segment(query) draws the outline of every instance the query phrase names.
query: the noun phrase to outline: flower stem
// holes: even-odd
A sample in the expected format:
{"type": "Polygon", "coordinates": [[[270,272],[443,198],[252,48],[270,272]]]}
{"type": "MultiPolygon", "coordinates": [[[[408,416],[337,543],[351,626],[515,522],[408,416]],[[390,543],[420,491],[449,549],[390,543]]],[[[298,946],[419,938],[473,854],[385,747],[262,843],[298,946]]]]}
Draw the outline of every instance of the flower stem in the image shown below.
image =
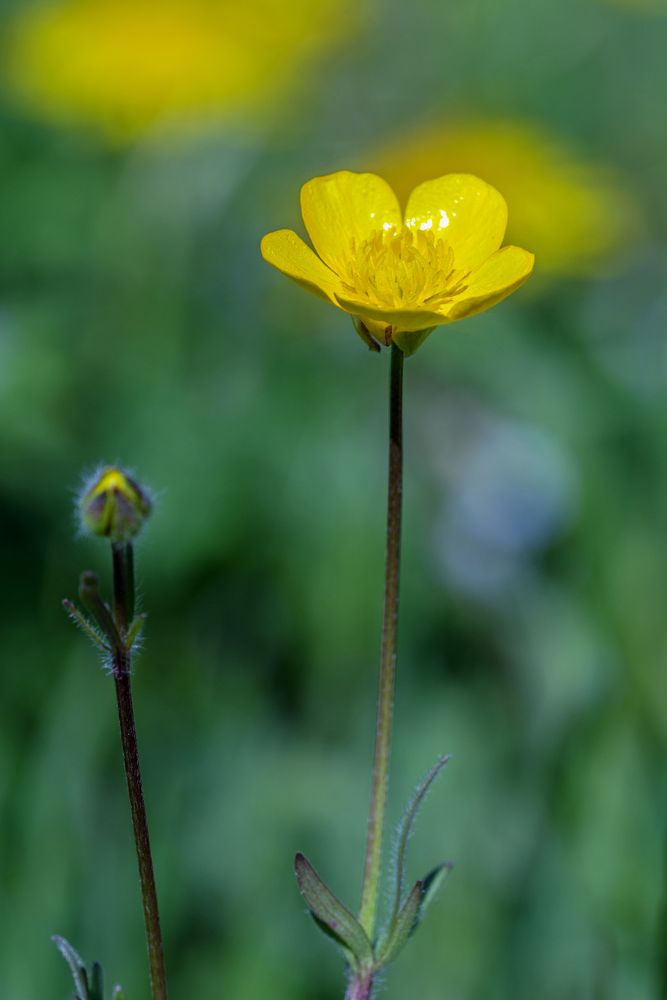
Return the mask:
{"type": "MultiPolygon", "coordinates": [[[[162,939],[145,804],[143,793],[131,687],[131,653],[122,646],[113,655],[113,674],[115,682],[123,757],[132,818],[140,880],[147,940],[152,1000],[167,1000],[167,991],[162,939]]],[[[131,544],[112,543],[114,614],[116,625],[122,639],[126,638],[129,621],[129,612],[134,604],[134,594],[128,593],[128,583],[133,589],[133,556],[131,544]]]]}
{"type": "MultiPolygon", "coordinates": [[[[381,869],[383,835],[388,785],[395,678],[397,625],[399,590],[402,493],[402,410],[403,352],[393,343],[391,350],[390,390],[389,395],[389,458],[385,588],[374,759],[361,905],[359,919],[372,942],[375,934],[381,869]]],[[[350,1000],[369,996],[369,992],[357,992],[350,995],[350,1000]]]]}

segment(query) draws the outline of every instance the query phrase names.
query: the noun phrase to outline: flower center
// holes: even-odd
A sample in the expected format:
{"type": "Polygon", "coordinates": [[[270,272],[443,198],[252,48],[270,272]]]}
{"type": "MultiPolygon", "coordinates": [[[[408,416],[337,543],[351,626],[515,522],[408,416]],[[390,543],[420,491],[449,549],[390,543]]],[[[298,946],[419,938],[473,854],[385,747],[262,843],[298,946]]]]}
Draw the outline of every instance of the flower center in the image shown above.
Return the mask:
{"type": "Polygon", "coordinates": [[[467,273],[455,270],[453,250],[445,240],[431,231],[403,227],[377,230],[367,239],[361,242],[352,238],[346,273],[340,276],[351,293],[367,299],[374,305],[394,309],[424,308],[435,309],[463,289],[462,282],[467,273]]]}

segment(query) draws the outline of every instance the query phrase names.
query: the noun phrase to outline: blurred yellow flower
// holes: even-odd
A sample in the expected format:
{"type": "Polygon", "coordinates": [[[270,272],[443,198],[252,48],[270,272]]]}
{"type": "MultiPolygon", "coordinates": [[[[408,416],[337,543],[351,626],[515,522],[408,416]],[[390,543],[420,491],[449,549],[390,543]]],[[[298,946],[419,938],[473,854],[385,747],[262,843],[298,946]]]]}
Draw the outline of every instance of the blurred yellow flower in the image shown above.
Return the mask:
{"type": "Polygon", "coordinates": [[[301,188],[301,210],[306,229],[319,257],[291,230],[274,231],[263,238],[261,248],[264,258],[285,274],[354,317],[357,330],[370,347],[394,343],[410,355],[436,326],[475,314],[499,302],[522,284],[533,270],[533,254],[514,246],[501,247],[507,223],[507,206],[502,196],[492,187],[473,175],[451,174],[421,184],[411,192],[403,219],[397,197],[387,183],[377,175],[343,171],[310,180],[301,188]]]}
{"type": "Polygon", "coordinates": [[[610,178],[607,172],[581,162],[561,143],[538,129],[518,122],[483,120],[469,124],[431,129],[405,137],[397,144],[366,158],[369,164],[386,176],[399,195],[404,197],[421,176],[438,176],[444,168],[481,174],[502,191],[513,208],[507,236],[512,241],[531,246],[540,261],[540,273],[573,274],[595,270],[625,244],[633,216],[628,197],[610,178]]]}
{"type": "Polygon", "coordinates": [[[351,0],[211,0],[56,0],[45,5],[27,5],[12,26],[8,71],[9,85],[40,114],[55,121],[95,123],[113,139],[125,142],[157,124],[164,126],[204,120],[236,112],[241,113],[276,96],[296,78],[307,57],[351,29],[351,0]]]}

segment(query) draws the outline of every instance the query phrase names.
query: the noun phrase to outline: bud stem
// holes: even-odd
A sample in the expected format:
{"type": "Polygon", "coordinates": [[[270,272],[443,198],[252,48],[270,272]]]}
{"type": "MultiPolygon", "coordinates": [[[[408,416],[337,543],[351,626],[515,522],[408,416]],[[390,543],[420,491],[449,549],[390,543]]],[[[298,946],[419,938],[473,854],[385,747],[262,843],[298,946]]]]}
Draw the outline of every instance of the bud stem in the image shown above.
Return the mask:
{"type": "Polygon", "coordinates": [[[113,541],[111,545],[112,553],[113,581],[113,606],[114,616],[118,630],[124,640],[129,618],[129,606],[133,601],[128,591],[127,552],[132,550],[132,545],[113,541]]]}
{"type": "Polygon", "coordinates": [[[143,793],[131,687],[131,652],[125,648],[129,610],[134,605],[134,594],[127,593],[128,582],[133,589],[133,556],[131,544],[112,543],[114,618],[123,643],[118,650],[114,650],[112,658],[123,756],[133,825],[143,904],[149,960],[152,1000],[167,1000],[167,992],[162,939],[145,803],[143,793]]]}
{"type": "MultiPolygon", "coordinates": [[[[392,343],[389,402],[389,456],[385,591],[373,774],[368,823],[362,897],[359,919],[372,942],[375,936],[381,868],[383,835],[388,785],[395,679],[397,623],[398,614],[402,496],[402,412],[403,352],[392,343]]],[[[349,985],[348,1000],[362,1000],[370,996],[372,980],[357,978],[349,985]]]]}

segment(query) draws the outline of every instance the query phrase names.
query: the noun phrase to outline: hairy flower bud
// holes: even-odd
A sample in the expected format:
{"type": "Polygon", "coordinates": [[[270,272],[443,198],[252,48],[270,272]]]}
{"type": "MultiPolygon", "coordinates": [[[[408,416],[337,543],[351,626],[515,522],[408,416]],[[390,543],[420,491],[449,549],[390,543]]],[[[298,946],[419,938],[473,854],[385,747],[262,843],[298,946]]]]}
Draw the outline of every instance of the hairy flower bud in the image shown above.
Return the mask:
{"type": "Polygon", "coordinates": [[[78,506],[80,517],[84,530],[93,534],[108,538],[113,542],[128,542],[137,535],[152,509],[152,501],[146,490],[134,479],[119,467],[109,466],[97,471],[84,488],[78,506]]]}

